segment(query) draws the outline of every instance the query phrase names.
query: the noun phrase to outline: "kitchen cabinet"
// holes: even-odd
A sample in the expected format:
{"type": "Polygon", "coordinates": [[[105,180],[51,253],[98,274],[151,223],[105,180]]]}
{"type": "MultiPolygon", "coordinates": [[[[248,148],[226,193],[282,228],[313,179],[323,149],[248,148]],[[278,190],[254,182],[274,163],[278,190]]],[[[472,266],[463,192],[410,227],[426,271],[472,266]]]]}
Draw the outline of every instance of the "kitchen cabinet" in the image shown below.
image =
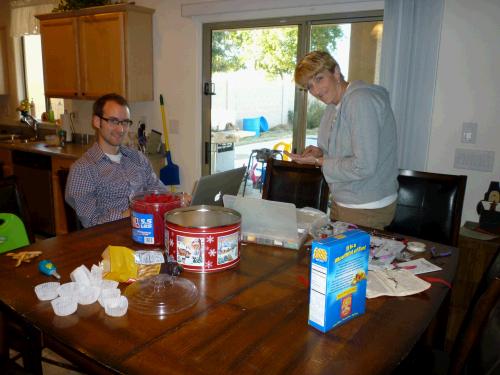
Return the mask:
{"type": "Polygon", "coordinates": [[[114,92],[122,95],[130,101],[144,101],[153,100],[153,62],[152,17],[154,10],[129,4],[119,4],[84,9],[77,11],[39,15],[44,68],[45,96],[79,99],[95,99],[104,94],[114,92]]]}
{"type": "Polygon", "coordinates": [[[0,95],[4,95],[8,94],[8,78],[7,57],[7,35],[5,27],[0,27],[0,95]]]}
{"type": "Polygon", "coordinates": [[[0,161],[2,162],[3,172],[3,176],[9,176],[13,174],[13,170],[12,159],[11,151],[3,149],[0,149],[0,161]]]}
{"type": "Polygon", "coordinates": [[[69,169],[75,160],[73,159],[64,158],[52,157],[52,189],[54,206],[55,220],[55,229],[56,235],[64,234],[68,232],[67,227],[67,223],[65,210],[64,203],[64,191],[61,190],[60,184],[59,177],[57,173],[60,169],[69,169]]]}

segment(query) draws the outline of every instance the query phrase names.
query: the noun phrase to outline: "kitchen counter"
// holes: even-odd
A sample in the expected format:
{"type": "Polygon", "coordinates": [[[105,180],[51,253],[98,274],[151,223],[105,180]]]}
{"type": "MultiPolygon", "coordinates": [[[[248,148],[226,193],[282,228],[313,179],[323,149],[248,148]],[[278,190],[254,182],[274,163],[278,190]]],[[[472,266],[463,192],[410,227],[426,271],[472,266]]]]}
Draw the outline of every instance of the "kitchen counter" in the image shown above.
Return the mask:
{"type": "Polygon", "coordinates": [[[54,157],[77,160],[79,158],[91,147],[91,144],[81,144],[67,143],[64,147],[54,146],[49,146],[44,140],[39,142],[30,142],[26,143],[18,142],[13,143],[7,142],[0,142],[0,149],[25,151],[26,152],[30,152],[42,154],[54,157]]]}

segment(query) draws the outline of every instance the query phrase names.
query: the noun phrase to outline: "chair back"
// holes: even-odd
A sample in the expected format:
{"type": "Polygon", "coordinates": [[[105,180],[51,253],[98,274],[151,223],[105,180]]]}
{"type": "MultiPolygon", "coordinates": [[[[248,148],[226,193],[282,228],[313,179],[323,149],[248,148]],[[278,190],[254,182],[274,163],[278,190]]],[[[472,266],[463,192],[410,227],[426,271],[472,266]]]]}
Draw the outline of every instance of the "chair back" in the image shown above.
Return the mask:
{"type": "Polygon", "coordinates": [[[63,197],[64,202],[64,206],[66,218],[67,230],[69,232],[73,232],[82,229],[83,227],[81,224],[75,211],[64,199],[65,192],[69,170],[68,168],[60,168],[57,172],[57,174],[59,181],[60,190],[63,197]]]}
{"type": "Polygon", "coordinates": [[[467,176],[442,174],[405,170],[401,170],[398,177],[399,187],[397,205],[395,217],[391,223],[386,229],[393,232],[417,237],[427,240],[454,246],[458,246],[458,241],[467,176]]]}
{"type": "Polygon", "coordinates": [[[500,370],[500,328],[498,323],[500,320],[500,278],[494,278],[487,287],[475,304],[469,308],[470,312],[468,319],[464,320],[458,336],[453,348],[450,362],[449,375],[468,374],[498,374],[500,370]]]}
{"type": "Polygon", "coordinates": [[[19,217],[13,214],[9,213],[0,213],[0,253],[2,253],[22,247],[26,246],[30,244],[27,233],[25,227],[23,223],[19,217]]]}
{"type": "Polygon", "coordinates": [[[329,193],[329,189],[320,168],[310,165],[306,165],[288,161],[278,160],[271,158],[267,161],[266,175],[263,189],[262,198],[269,200],[294,203],[297,208],[308,207],[315,208],[327,212],[329,193]]]}
{"type": "Polygon", "coordinates": [[[7,213],[12,213],[22,220],[30,243],[35,243],[35,236],[32,230],[30,216],[24,195],[20,189],[15,176],[11,175],[0,179],[0,212],[7,213]]]}

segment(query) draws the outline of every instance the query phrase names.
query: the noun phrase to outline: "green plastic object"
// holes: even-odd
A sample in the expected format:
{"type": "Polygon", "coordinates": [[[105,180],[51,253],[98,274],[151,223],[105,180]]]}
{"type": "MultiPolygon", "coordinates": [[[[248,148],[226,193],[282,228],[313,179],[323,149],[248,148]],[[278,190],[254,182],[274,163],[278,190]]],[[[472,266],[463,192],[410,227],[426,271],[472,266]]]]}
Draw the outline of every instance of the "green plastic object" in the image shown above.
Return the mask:
{"type": "Polygon", "coordinates": [[[13,214],[9,213],[0,213],[0,253],[2,253],[22,247],[30,244],[25,227],[23,223],[19,217],[13,214]]]}

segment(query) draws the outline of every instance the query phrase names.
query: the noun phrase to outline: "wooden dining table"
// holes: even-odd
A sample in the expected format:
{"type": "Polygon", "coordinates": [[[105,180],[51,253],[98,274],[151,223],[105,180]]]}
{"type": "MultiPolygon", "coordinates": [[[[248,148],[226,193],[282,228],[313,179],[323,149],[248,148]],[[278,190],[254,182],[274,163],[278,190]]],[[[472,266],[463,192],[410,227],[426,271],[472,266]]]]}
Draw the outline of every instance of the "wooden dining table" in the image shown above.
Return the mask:
{"type": "MultiPolygon", "coordinates": [[[[87,373],[162,374],[221,374],[226,373],[249,374],[261,373],[312,374],[387,374],[397,367],[413,348],[436,314],[449,289],[444,283],[433,283],[427,291],[407,297],[380,297],[368,300],[364,314],[323,334],[308,324],[310,249],[306,246],[297,251],[278,247],[242,243],[240,262],[236,267],[216,273],[183,273],[179,276],[192,281],[199,290],[199,299],[192,307],[177,313],[158,316],[139,313],[130,306],[124,317],[109,317],[98,303],[79,307],[73,315],[56,317],[49,302],[39,301],[33,289],[38,284],[53,280],[37,271],[38,260],[49,259],[57,265],[63,283],[70,281],[70,272],[80,265],[91,266],[99,263],[103,250],[109,245],[118,245],[136,249],[145,248],[131,239],[131,229],[129,220],[121,220],[44,240],[18,251],[42,251],[42,255],[34,261],[16,267],[11,257],[0,255],[0,307],[3,329],[10,319],[24,325],[30,333],[35,347],[47,347],[63,356],[87,373]]],[[[441,251],[452,250],[451,256],[437,259],[442,270],[426,275],[452,283],[457,265],[458,249],[423,241],[441,251]]],[[[0,331],[1,349],[5,352],[7,336],[0,331]]],[[[422,256],[430,258],[427,250],[422,256]]],[[[122,291],[128,286],[120,284],[122,291]]]]}

